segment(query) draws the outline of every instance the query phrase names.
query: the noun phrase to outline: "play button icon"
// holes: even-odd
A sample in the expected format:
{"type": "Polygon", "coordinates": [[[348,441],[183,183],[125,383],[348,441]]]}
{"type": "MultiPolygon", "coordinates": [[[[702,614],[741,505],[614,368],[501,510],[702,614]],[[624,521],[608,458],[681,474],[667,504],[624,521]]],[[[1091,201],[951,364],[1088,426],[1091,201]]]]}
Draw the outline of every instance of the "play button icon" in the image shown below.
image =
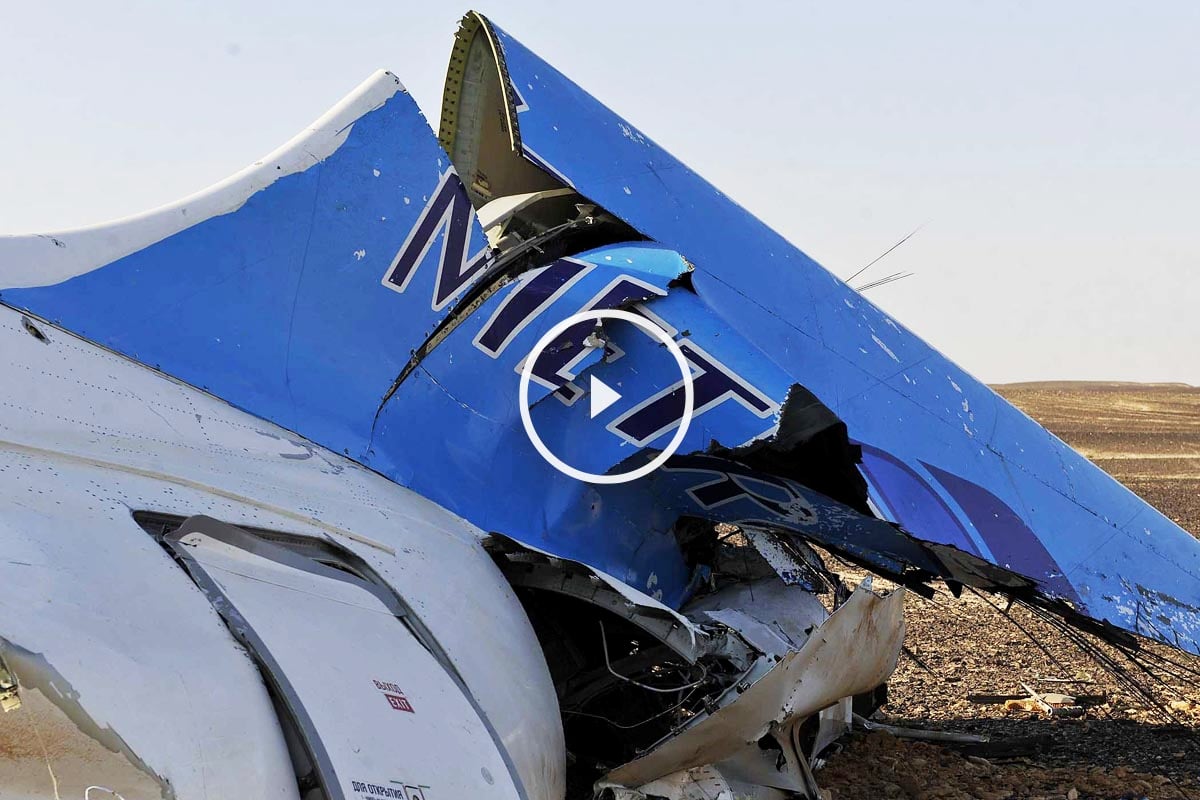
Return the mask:
{"type": "Polygon", "coordinates": [[[590,376],[589,394],[590,398],[590,418],[594,418],[621,399],[621,395],[595,376],[590,376]]]}
{"type": "MultiPolygon", "coordinates": [[[[537,452],[553,467],[570,478],[592,484],[618,484],[644,477],[664,464],[679,448],[689,428],[694,408],[695,392],[691,370],[681,348],[667,331],[644,316],[621,309],[591,309],[574,314],[552,326],[534,346],[522,363],[518,393],[518,408],[525,431],[537,452]],[[626,324],[633,326],[665,348],[679,373],[683,399],[682,416],[666,446],[656,443],[657,454],[641,465],[627,472],[592,473],[583,471],[565,462],[549,449],[534,426],[530,412],[530,386],[536,361],[562,334],[580,323],[607,325],[626,324]]],[[[623,399],[622,395],[594,375],[589,375],[588,387],[589,403],[589,422],[623,399]]],[[[583,348],[604,347],[604,337],[594,333],[582,341],[583,348]]],[[[576,360],[588,358],[586,352],[577,356],[576,360]]]]}

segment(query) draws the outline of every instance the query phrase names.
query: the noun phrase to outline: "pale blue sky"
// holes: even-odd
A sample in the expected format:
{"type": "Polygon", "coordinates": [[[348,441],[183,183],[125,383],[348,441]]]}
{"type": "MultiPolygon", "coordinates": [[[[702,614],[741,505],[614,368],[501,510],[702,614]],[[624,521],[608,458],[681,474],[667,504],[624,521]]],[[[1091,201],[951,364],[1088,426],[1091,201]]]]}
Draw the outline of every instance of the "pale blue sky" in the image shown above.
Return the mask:
{"type": "MultiPolygon", "coordinates": [[[[477,7],[836,273],[846,277],[920,224],[922,230],[867,275],[912,270],[917,275],[868,295],[978,377],[988,381],[1070,378],[1200,382],[1200,4],[1190,2],[653,3],[493,3],[477,7]]],[[[216,182],[284,142],[380,66],[396,72],[425,110],[435,116],[453,32],[465,5],[400,2],[6,2],[0,34],[0,232],[44,231],[91,223],[151,208],[216,182]]]]}

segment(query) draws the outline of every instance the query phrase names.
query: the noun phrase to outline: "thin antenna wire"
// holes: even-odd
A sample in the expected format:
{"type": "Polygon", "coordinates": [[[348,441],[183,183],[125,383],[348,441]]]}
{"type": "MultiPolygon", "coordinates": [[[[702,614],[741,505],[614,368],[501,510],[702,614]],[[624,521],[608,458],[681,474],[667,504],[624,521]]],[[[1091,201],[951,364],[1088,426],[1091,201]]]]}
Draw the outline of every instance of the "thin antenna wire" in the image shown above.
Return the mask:
{"type": "Polygon", "coordinates": [[[906,273],[895,273],[886,277],[868,283],[858,287],[852,287],[859,293],[909,277],[915,273],[908,272],[906,273]]]}
{"type": "Polygon", "coordinates": [[[860,288],[864,288],[879,282],[895,278],[903,273],[902,271],[898,271],[880,278],[871,280],[863,284],[860,288]]]}
{"type": "Polygon", "coordinates": [[[852,275],[846,278],[844,282],[848,283],[885,257],[916,234],[924,225],[922,224],[916,228],[880,255],[852,275]]]}

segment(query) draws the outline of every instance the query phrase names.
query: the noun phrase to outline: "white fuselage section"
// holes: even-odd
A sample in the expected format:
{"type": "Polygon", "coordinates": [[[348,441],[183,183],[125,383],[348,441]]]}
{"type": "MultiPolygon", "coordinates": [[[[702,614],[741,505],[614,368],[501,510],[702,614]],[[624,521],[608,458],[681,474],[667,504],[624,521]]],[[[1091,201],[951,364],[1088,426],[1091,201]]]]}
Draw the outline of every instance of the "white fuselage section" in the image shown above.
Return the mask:
{"type": "MultiPolygon", "coordinates": [[[[291,646],[291,658],[344,675],[344,685],[323,685],[322,714],[338,748],[355,753],[355,736],[389,736],[395,775],[346,776],[345,798],[527,797],[538,800],[562,797],[564,752],[558,706],[541,649],[517,597],[480,544],[480,531],[431,502],[351,462],[202,392],[0,305],[0,655],[17,685],[18,706],[0,716],[0,782],[5,797],[52,798],[193,798],[297,798],[303,796],[279,714],[257,666],[186,571],[132,517],[138,511],[184,518],[200,514],[237,526],[332,540],[365,561],[403,600],[448,657],[470,696],[407,696],[414,709],[388,717],[383,731],[338,711],[339,696],[357,687],[359,662],[391,664],[381,694],[403,686],[406,668],[370,642],[332,652],[325,644],[347,634],[317,625],[296,628],[302,606],[261,595],[256,618],[291,646]]],[[[258,566],[235,554],[212,562],[240,580],[268,584],[258,566]]],[[[296,582],[294,590],[313,600],[311,585],[296,582]]]]}

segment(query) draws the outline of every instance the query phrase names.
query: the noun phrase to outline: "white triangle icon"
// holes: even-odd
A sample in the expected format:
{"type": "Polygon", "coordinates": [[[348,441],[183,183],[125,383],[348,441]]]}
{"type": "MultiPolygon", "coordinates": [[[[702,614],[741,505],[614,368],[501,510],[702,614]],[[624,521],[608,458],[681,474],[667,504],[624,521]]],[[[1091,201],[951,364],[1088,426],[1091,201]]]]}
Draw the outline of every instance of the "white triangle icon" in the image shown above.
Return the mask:
{"type": "Polygon", "coordinates": [[[603,382],[594,376],[590,376],[589,388],[590,402],[590,418],[594,418],[619,400],[622,396],[603,382]]]}

